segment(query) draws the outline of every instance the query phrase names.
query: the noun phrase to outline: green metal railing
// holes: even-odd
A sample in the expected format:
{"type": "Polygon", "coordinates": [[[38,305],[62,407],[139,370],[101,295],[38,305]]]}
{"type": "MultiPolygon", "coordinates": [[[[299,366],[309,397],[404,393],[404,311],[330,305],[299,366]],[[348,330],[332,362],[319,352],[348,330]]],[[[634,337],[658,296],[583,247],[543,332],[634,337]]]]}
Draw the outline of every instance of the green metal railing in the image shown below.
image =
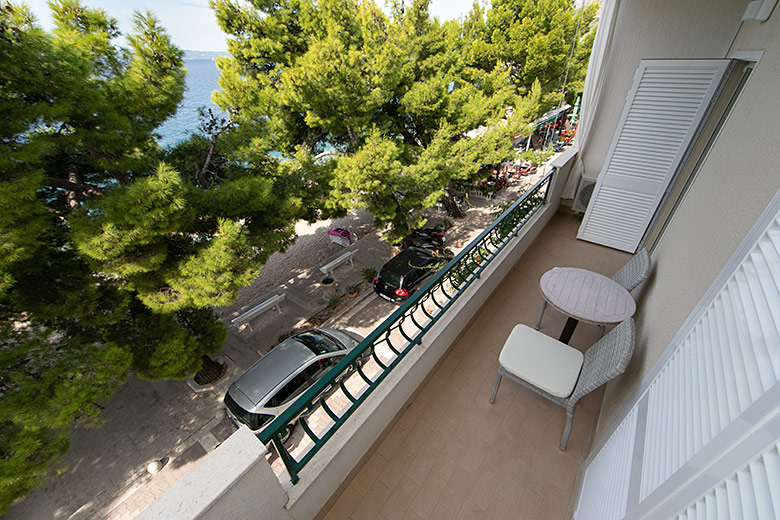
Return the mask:
{"type": "Polygon", "coordinates": [[[554,169],[538,182],[506,210],[483,232],[442,268],[367,337],[326,374],[298,398],[296,402],[258,434],[259,440],[265,444],[272,442],[284,463],[293,484],[297,483],[299,472],[349,418],[415,345],[420,344],[425,334],[443,315],[517,234],[531,216],[545,204],[554,169]],[[304,440],[290,450],[282,441],[287,431],[287,426],[297,420],[305,435],[304,440]]]}

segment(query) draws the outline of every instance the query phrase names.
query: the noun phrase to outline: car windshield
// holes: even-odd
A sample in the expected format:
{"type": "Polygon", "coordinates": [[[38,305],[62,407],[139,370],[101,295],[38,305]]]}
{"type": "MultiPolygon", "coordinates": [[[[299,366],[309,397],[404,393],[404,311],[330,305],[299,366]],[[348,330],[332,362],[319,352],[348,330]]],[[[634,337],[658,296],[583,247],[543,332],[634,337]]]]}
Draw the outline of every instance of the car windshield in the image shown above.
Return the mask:
{"type": "Polygon", "coordinates": [[[341,348],[331,339],[321,334],[311,331],[295,336],[295,339],[303,344],[311,350],[316,356],[341,350],[341,348]]]}
{"type": "Polygon", "coordinates": [[[397,288],[401,288],[403,279],[402,277],[396,274],[389,271],[384,271],[379,274],[379,279],[390,287],[397,288]]]}

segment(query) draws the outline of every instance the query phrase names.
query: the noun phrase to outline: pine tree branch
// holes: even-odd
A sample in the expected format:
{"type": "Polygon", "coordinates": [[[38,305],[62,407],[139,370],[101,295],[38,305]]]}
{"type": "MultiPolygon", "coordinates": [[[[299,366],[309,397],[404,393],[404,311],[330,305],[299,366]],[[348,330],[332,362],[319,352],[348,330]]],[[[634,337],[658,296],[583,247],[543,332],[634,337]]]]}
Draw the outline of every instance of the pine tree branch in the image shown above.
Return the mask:
{"type": "Polygon", "coordinates": [[[330,151],[325,151],[320,153],[316,155],[312,158],[312,161],[316,161],[322,158],[330,156],[341,156],[345,155],[344,153],[337,150],[328,150],[330,151]]]}
{"type": "Polygon", "coordinates": [[[103,194],[97,187],[90,185],[73,182],[66,180],[49,177],[44,180],[44,184],[50,187],[63,189],[68,191],[91,195],[102,196],[103,194]]]}

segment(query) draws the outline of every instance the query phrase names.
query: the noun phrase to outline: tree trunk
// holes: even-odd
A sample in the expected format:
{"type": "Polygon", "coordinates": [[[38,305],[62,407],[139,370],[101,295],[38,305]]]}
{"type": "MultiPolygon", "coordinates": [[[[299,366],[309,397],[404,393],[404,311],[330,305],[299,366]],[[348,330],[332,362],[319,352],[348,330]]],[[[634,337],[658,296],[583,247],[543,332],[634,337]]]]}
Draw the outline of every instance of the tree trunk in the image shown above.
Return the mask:
{"type": "Polygon", "coordinates": [[[223,363],[221,364],[211,358],[207,355],[202,355],[202,368],[195,374],[194,379],[197,384],[201,385],[205,385],[213,383],[220,379],[225,373],[227,365],[223,363]]]}
{"type": "Polygon", "coordinates": [[[453,218],[461,218],[465,216],[463,212],[455,201],[449,188],[445,188],[445,193],[441,200],[443,204],[448,215],[453,218]]]}

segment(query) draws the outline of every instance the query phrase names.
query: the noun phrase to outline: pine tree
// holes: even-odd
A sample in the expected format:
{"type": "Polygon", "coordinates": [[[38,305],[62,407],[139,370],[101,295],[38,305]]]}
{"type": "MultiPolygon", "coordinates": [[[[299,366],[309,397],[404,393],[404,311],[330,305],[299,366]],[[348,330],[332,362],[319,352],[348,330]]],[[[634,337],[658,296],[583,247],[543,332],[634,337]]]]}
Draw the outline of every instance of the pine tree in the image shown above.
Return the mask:
{"type": "Polygon", "coordinates": [[[303,170],[310,196],[328,199],[324,207],[335,212],[362,206],[372,213],[389,240],[399,239],[423,222],[419,212],[448,197],[448,188],[457,180],[477,177],[480,165],[509,158],[511,138],[522,127],[519,118],[505,120],[506,108],[517,101],[508,70],[500,66],[486,72],[468,64],[461,56],[465,48],[461,27],[456,21],[442,25],[428,16],[428,1],[419,0],[404,8],[397,3],[388,18],[374,3],[350,0],[255,2],[251,5],[215,0],[212,4],[223,30],[234,37],[227,43],[232,57],[219,60],[221,92],[214,97],[223,108],[233,110],[253,147],[282,151],[288,163],[303,170]],[[464,133],[481,125],[489,127],[486,137],[471,140],[464,133]],[[332,159],[326,162],[313,160],[324,155],[332,159]]]}
{"type": "Polygon", "coordinates": [[[117,22],[101,10],[84,7],[77,0],[58,0],[51,3],[56,27],[50,32],[43,31],[26,8],[3,2],[0,14],[0,267],[0,512],[42,480],[67,448],[71,427],[95,424],[101,408],[129,374],[151,379],[188,377],[200,369],[205,355],[220,350],[227,332],[210,307],[232,302],[240,288],[251,281],[266,258],[292,241],[292,223],[307,212],[299,196],[301,173],[285,171],[259,154],[231,154],[229,125],[212,124],[208,132],[194,136],[175,149],[160,151],[154,130],[175,112],[183,93],[185,73],[182,55],[151,13],[136,13],[126,49],[113,43],[119,32],[117,22]]]}
{"type": "Polygon", "coordinates": [[[480,53],[475,56],[475,65],[485,70],[498,62],[510,67],[513,83],[523,91],[529,91],[534,81],[540,81],[543,97],[542,112],[558,105],[564,80],[568,73],[566,93],[567,101],[573,104],[575,96],[581,91],[595,31],[593,23],[599,8],[598,3],[594,2],[577,9],[573,0],[493,0],[484,18],[478,10],[472,11],[470,19],[475,27],[473,32],[479,41],[480,53]],[[569,63],[573,42],[576,46],[573,58],[569,63]]]}

